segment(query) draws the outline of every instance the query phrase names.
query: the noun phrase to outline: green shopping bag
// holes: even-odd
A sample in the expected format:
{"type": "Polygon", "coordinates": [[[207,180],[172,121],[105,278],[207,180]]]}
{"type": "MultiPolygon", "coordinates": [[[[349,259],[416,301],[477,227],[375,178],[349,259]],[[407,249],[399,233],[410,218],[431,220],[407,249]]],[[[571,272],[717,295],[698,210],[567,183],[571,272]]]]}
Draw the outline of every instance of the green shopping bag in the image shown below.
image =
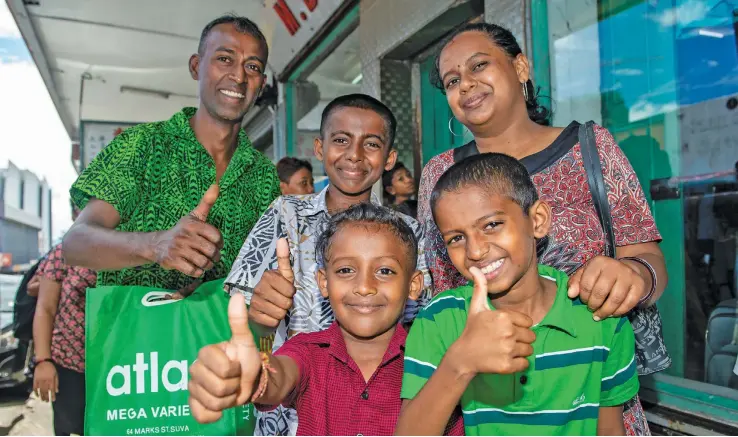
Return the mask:
{"type": "Polygon", "coordinates": [[[228,297],[223,291],[223,280],[204,283],[188,298],[176,301],[164,299],[171,291],[138,286],[108,286],[88,289],[86,297],[86,390],[85,435],[252,435],[255,423],[253,406],[249,405],[225,411],[221,420],[213,424],[201,425],[190,415],[187,386],[190,366],[203,346],[227,340],[230,336],[227,314],[228,297]]]}

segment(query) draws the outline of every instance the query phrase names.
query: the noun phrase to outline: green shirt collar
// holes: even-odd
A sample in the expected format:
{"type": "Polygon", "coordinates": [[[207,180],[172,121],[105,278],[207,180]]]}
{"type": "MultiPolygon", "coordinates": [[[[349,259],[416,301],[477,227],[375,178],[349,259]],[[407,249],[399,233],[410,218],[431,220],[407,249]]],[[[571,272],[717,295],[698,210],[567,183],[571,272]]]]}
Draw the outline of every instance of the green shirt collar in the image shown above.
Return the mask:
{"type": "Polygon", "coordinates": [[[574,301],[568,297],[568,276],[563,272],[547,266],[539,265],[538,268],[540,276],[554,280],[557,285],[557,293],[553,305],[538,326],[545,326],[563,331],[574,337],[578,337],[573,317],[571,317],[572,309],[575,305],[574,301]]]}
{"type": "MultiPolygon", "coordinates": [[[[255,151],[245,131],[240,128],[238,136],[238,143],[236,149],[227,169],[220,182],[220,186],[221,190],[225,189],[240,177],[242,173],[253,164],[255,151]]],[[[208,153],[198,141],[189,121],[195,114],[198,108],[190,107],[185,107],[179,112],[173,115],[166,123],[166,130],[171,134],[188,142],[190,146],[194,145],[198,146],[203,153],[208,153]]]]}
{"type": "MultiPolygon", "coordinates": [[[[572,319],[571,314],[572,307],[576,305],[575,301],[568,297],[568,276],[563,272],[545,265],[538,265],[539,276],[556,281],[557,287],[557,293],[552,307],[537,326],[544,326],[560,330],[567,333],[573,337],[577,337],[577,332],[572,319]]],[[[473,288],[473,281],[468,284],[473,288]]],[[[494,309],[494,306],[489,302],[490,307],[494,309]]]]}

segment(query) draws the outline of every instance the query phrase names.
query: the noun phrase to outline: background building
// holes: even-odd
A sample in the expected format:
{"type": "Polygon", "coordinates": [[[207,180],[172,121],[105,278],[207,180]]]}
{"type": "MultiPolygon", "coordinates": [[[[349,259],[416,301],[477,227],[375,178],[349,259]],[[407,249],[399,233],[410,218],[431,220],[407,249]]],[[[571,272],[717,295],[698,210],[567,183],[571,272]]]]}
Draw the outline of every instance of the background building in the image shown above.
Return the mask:
{"type": "Polygon", "coordinates": [[[51,191],[47,182],[38,178],[34,173],[21,169],[9,162],[7,168],[0,168],[0,260],[0,268],[7,270],[17,269],[21,266],[34,261],[49,250],[51,246],[52,231],[51,216],[51,191]]]}

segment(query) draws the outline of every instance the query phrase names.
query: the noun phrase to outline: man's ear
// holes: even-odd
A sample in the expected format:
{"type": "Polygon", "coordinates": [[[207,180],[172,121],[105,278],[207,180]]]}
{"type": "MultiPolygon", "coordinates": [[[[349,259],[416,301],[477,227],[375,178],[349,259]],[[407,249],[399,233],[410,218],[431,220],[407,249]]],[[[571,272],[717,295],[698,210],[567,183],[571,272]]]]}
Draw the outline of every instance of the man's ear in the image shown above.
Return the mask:
{"type": "Polygon", "coordinates": [[[410,291],[408,297],[409,299],[414,301],[420,298],[422,292],[424,287],[424,275],[420,270],[416,270],[413,274],[410,285],[410,291]]]}
{"type": "Polygon", "coordinates": [[[551,226],[552,214],[550,206],[545,201],[537,200],[531,207],[528,214],[533,226],[533,234],[536,239],[540,239],[548,235],[551,226]]]}
{"type": "Polygon", "coordinates": [[[262,76],[262,83],[260,87],[259,91],[257,95],[257,99],[260,98],[267,84],[267,76],[268,75],[264,74],[262,76]]]}
{"type": "Polygon", "coordinates": [[[194,80],[199,80],[199,73],[200,55],[196,53],[196,54],[191,55],[190,59],[189,60],[189,69],[191,76],[194,80]]]}
{"type": "Polygon", "coordinates": [[[282,195],[283,195],[287,194],[285,193],[288,189],[288,184],[284,182],[280,181],[280,188],[282,195]]]}
{"type": "Polygon", "coordinates": [[[386,188],[386,191],[393,196],[397,195],[396,194],[396,189],[392,186],[391,185],[386,188]]]}
{"type": "Polygon", "coordinates": [[[317,159],[322,162],[323,162],[323,149],[322,151],[323,144],[322,140],[319,136],[314,139],[314,154],[317,159]]]}
{"type": "Polygon", "coordinates": [[[324,268],[320,268],[320,269],[316,271],[316,281],[320,290],[321,294],[324,298],[328,298],[327,281],[327,276],[324,268]]]}

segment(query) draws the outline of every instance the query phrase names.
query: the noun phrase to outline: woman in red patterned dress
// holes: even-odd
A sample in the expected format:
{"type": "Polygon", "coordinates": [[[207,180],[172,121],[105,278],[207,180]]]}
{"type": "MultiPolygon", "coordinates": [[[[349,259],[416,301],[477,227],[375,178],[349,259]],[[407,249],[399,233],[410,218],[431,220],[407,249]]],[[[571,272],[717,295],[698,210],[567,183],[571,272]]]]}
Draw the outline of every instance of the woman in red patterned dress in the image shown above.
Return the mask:
{"type": "Polygon", "coordinates": [[[33,335],[36,365],[34,376],[34,392],[45,402],[52,401],[53,421],[55,435],[84,435],[85,387],[85,305],[87,288],[94,288],[96,283],[96,273],[90,269],[67,265],[63,258],[61,244],[57,244],[40,264],[37,273],[40,277],[39,293],[33,325],[33,335]]]}
{"type": "MultiPolygon", "coordinates": [[[[418,219],[426,227],[429,245],[426,252],[436,294],[463,284],[465,280],[453,267],[430,211],[429,198],[436,181],[453,163],[473,154],[491,152],[505,153],[522,161],[530,173],[542,199],[552,206],[553,214],[552,228],[547,241],[542,244],[540,262],[560,269],[571,275],[569,294],[572,298],[578,296],[592,309],[595,320],[626,314],[637,306],[652,306],[664,291],[667,280],[664,258],[658,244],[661,238],[639,182],[629,162],[608,131],[595,125],[595,136],[612,215],[617,259],[604,257],[605,239],[590,193],[578,143],[578,123],[574,121],[565,128],[547,126],[549,112],[537,103],[534,87],[529,77],[529,63],[511,32],[499,26],[486,23],[473,23],[459,30],[446,42],[438,56],[431,79],[446,95],[455,118],[468,128],[475,139],[462,147],[445,152],[432,158],[423,169],[419,192],[418,219]]],[[[628,435],[650,435],[640,400],[636,397],[624,406],[624,419],[628,435]]]]}

